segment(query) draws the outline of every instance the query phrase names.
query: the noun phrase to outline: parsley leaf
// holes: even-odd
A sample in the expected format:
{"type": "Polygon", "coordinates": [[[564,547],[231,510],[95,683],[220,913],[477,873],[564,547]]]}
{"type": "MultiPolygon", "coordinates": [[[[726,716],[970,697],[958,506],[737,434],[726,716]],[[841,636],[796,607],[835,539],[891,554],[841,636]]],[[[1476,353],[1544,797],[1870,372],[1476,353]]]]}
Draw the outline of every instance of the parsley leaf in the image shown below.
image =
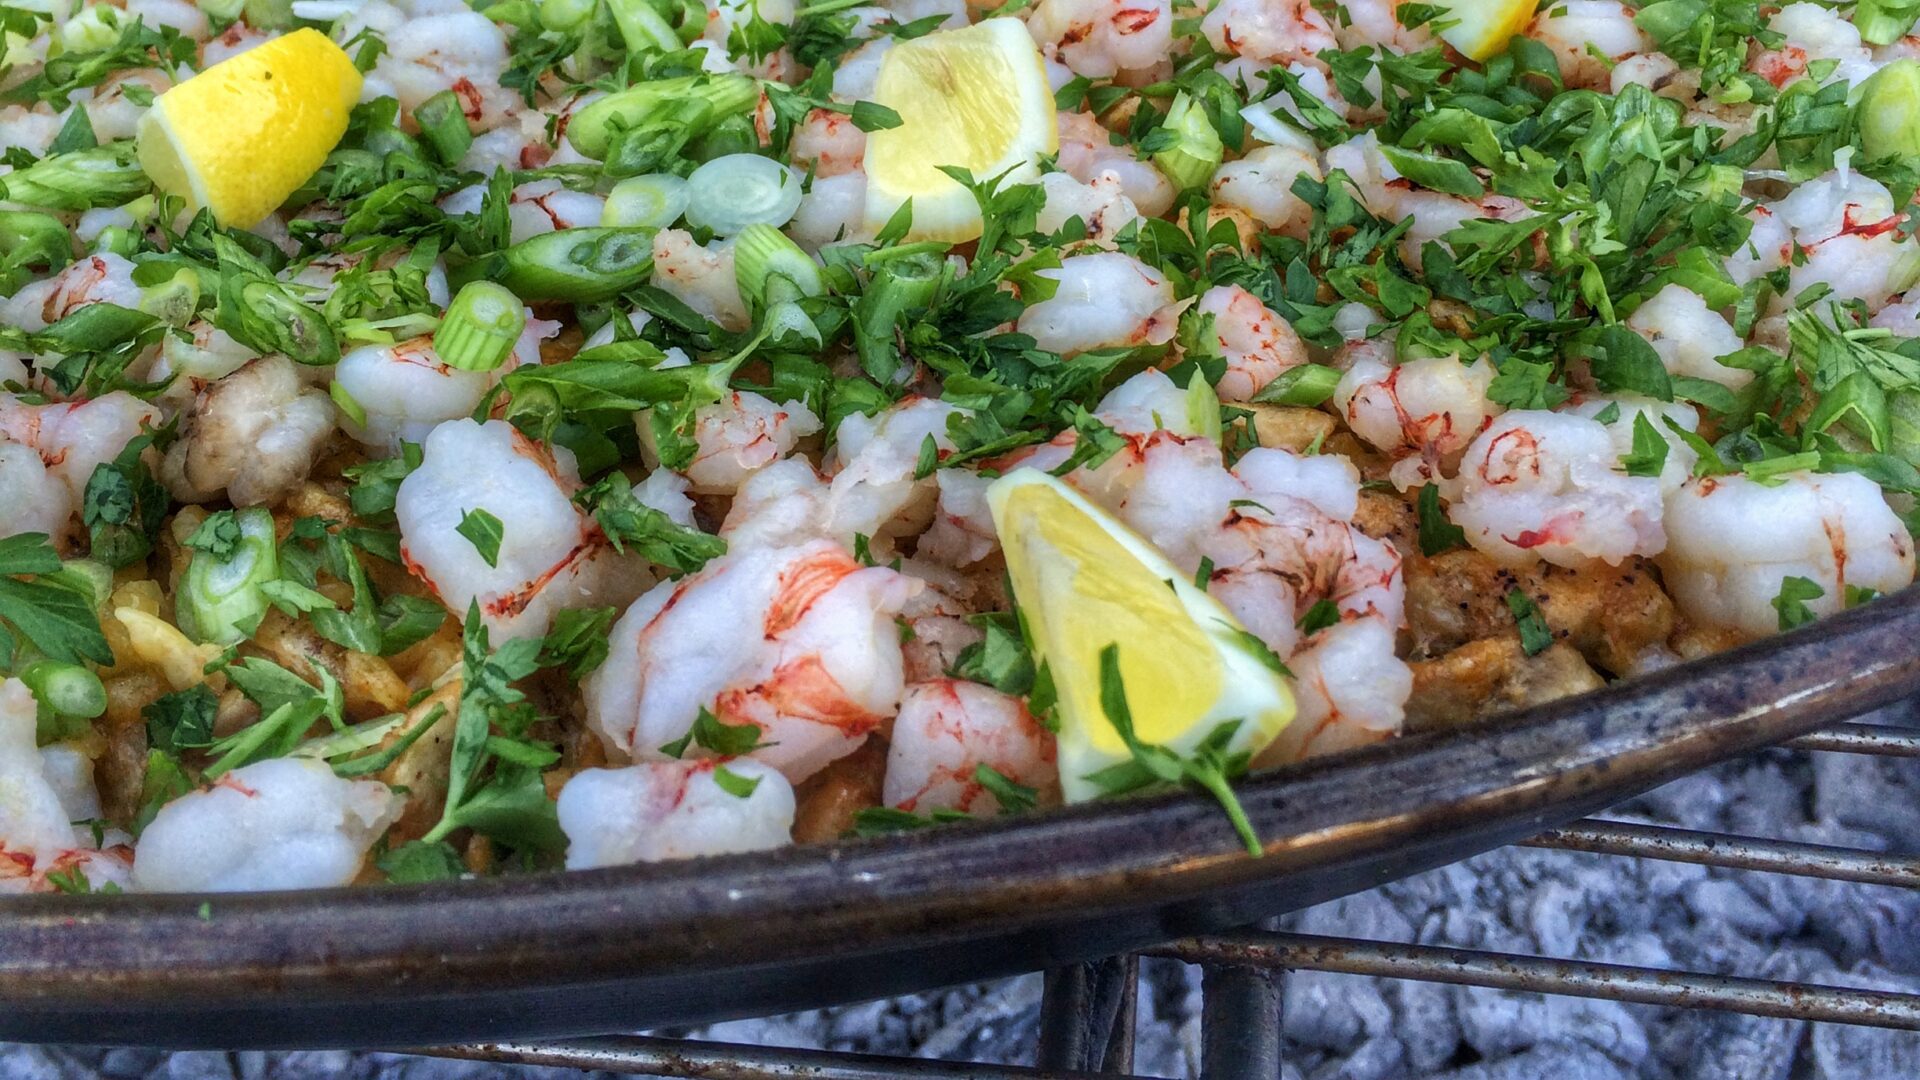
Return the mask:
{"type": "Polygon", "coordinates": [[[1637,412],[1633,423],[1631,452],[1619,458],[1621,466],[1626,475],[1640,477],[1658,477],[1664,469],[1670,448],[1670,444],[1653,425],[1645,412],[1637,412]]]}
{"type": "Polygon", "coordinates": [[[489,567],[497,566],[499,549],[503,536],[504,527],[499,518],[482,508],[477,508],[464,513],[455,531],[470,542],[476,551],[489,567]]]}
{"type": "Polygon", "coordinates": [[[1778,628],[1784,632],[1815,621],[1818,616],[1809,606],[1807,601],[1823,598],[1826,594],[1825,589],[1814,581],[1800,576],[1785,576],[1782,581],[1779,593],[1770,601],[1778,614],[1778,628]]]}
{"type": "Polygon", "coordinates": [[[1450,520],[1440,506],[1438,486],[1430,483],[1422,486],[1416,498],[1416,509],[1418,521],[1418,541],[1421,554],[1430,557],[1466,546],[1466,532],[1450,520]]]}
{"type": "Polygon", "coordinates": [[[1523,652],[1530,657],[1538,654],[1553,644],[1553,634],[1542,616],[1536,603],[1519,588],[1515,588],[1506,593],[1506,603],[1515,620],[1523,652]]]}

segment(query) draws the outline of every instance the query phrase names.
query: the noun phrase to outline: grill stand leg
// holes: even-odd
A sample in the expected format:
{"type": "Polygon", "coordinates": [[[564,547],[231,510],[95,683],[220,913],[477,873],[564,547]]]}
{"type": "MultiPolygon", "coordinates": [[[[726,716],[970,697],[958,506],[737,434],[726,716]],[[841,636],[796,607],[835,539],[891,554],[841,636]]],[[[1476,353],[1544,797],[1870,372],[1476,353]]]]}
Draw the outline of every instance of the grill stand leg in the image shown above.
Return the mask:
{"type": "Polygon", "coordinates": [[[1281,998],[1278,972],[1238,966],[1206,965],[1203,969],[1202,1080],[1275,1080],[1281,1073],[1281,998]]]}
{"type": "Polygon", "coordinates": [[[1138,957],[1130,954],[1052,970],[1045,972],[1036,1063],[1041,1069],[1123,1073],[1132,1069],[1138,980],[1138,957]]]}

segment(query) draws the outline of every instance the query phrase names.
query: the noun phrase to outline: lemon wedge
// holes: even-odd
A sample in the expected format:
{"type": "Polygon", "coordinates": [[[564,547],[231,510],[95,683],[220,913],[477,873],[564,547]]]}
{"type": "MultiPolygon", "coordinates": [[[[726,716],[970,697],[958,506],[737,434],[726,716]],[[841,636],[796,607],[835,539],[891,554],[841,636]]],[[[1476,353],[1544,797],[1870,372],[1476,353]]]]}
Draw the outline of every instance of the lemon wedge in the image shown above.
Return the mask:
{"type": "Polygon", "coordinates": [[[1219,602],[1197,587],[1154,546],[1061,481],[1039,470],[1022,468],[995,481],[986,495],[1034,652],[1049,668],[1057,694],[1059,767],[1065,800],[1078,803],[1107,792],[1091,778],[1102,769],[1133,760],[1127,743],[1108,718],[1101,701],[1100,655],[1108,645],[1118,644],[1118,664],[1138,741],[1188,756],[1224,723],[1240,721],[1224,752],[1257,754],[1294,717],[1294,703],[1290,688],[1262,647],[1219,602]]]}
{"type": "Polygon", "coordinates": [[[1535,14],[1537,0],[1439,0],[1439,4],[1447,13],[1441,17],[1454,22],[1439,31],[1439,36],[1463,55],[1475,61],[1483,61],[1503,51],[1509,40],[1523,31],[1535,14]]]}
{"type": "Polygon", "coordinates": [[[347,129],[349,112],[360,95],[362,78],[349,56],[324,35],[308,27],[280,37],[212,66],[161,94],[142,118],[136,135],[140,166],[161,190],[184,198],[193,209],[209,208],[222,226],[248,228],[261,221],[316,172],[347,129]]]}
{"type": "Polygon", "coordinates": [[[911,197],[913,219],[909,239],[959,242],[980,237],[983,220],[971,192],[939,170],[940,166],[965,168],[981,183],[1012,169],[1008,182],[1029,182],[1037,176],[1037,156],[1057,152],[1059,142],[1054,100],[1037,47],[1021,21],[1005,16],[895,44],[885,55],[875,83],[874,100],[899,114],[900,126],[869,133],[865,158],[867,223],[877,230],[911,197]]]}

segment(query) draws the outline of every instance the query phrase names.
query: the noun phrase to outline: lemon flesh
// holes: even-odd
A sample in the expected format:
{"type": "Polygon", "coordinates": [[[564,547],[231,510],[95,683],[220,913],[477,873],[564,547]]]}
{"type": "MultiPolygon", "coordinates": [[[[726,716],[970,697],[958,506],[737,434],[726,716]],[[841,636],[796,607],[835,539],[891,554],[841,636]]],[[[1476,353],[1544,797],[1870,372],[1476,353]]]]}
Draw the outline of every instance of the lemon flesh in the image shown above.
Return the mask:
{"type": "Polygon", "coordinates": [[[142,118],[136,137],[141,166],[160,190],[184,198],[192,209],[209,208],[222,226],[248,228],[265,218],[316,172],[347,129],[349,113],[360,94],[362,79],[348,55],[323,34],[308,28],[277,38],[212,66],[161,94],[142,118]]]}
{"type": "Polygon", "coordinates": [[[1009,576],[1036,653],[1049,667],[1058,696],[1058,756],[1063,792],[1068,802],[1085,801],[1105,793],[1088,778],[1102,769],[1132,759],[1126,743],[1107,718],[1100,701],[1100,653],[1115,643],[1137,739],[1185,755],[1225,722],[1240,720],[1228,751],[1258,753],[1294,716],[1294,701],[1285,680],[1249,648],[1244,629],[1220,603],[1195,586],[1152,545],[1060,481],[1038,470],[1022,469],[997,480],[987,491],[990,508],[1006,556],[1009,576]]]}
{"type": "Polygon", "coordinates": [[[1502,52],[1510,39],[1522,32],[1534,16],[1537,0],[1440,0],[1440,5],[1455,23],[1441,30],[1439,36],[1463,55],[1475,61],[1483,61],[1502,52]]]}
{"type": "Polygon", "coordinates": [[[1008,182],[1032,181],[1037,175],[1037,157],[1058,150],[1058,131],[1053,100],[1039,52],[1023,24],[1013,18],[993,18],[962,29],[934,33],[894,45],[884,56],[875,84],[874,100],[900,114],[900,126],[869,133],[865,158],[867,178],[866,216],[869,227],[878,229],[910,198],[913,217],[909,238],[958,242],[979,237],[983,223],[973,195],[938,167],[963,167],[980,183],[1013,169],[1008,182]]]}

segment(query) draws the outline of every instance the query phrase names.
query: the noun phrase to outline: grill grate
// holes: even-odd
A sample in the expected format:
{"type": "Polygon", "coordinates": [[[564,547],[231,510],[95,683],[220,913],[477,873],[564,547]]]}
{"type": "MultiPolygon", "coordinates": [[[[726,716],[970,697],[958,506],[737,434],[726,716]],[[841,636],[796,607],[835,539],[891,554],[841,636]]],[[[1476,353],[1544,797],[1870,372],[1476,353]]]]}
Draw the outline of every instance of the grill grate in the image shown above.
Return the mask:
{"type": "MultiPolygon", "coordinates": [[[[1208,1080],[1272,1079],[1281,1068],[1279,973],[1302,970],[1438,982],[1657,1005],[1920,1031],[1920,995],[1433,946],[1303,935],[1262,928],[1183,940],[1140,953],[1199,965],[1203,968],[1202,1069],[1208,1080]]],[[[861,1080],[962,1077],[996,1080],[1098,1078],[1130,1080],[1139,955],[1125,955],[1046,973],[1035,1068],[636,1037],[610,1037],[538,1043],[499,1043],[424,1050],[436,1056],[712,1080],[861,1080]]],[[[1920,888],[1920,857],[1678,828],[1589,819],[1530,838],[1522,845],[1871,884],[1920,888]]],[[[1920,732],[1849,722],[1782,744],[1798,751],[1920,757],[1920,732]]]]}

